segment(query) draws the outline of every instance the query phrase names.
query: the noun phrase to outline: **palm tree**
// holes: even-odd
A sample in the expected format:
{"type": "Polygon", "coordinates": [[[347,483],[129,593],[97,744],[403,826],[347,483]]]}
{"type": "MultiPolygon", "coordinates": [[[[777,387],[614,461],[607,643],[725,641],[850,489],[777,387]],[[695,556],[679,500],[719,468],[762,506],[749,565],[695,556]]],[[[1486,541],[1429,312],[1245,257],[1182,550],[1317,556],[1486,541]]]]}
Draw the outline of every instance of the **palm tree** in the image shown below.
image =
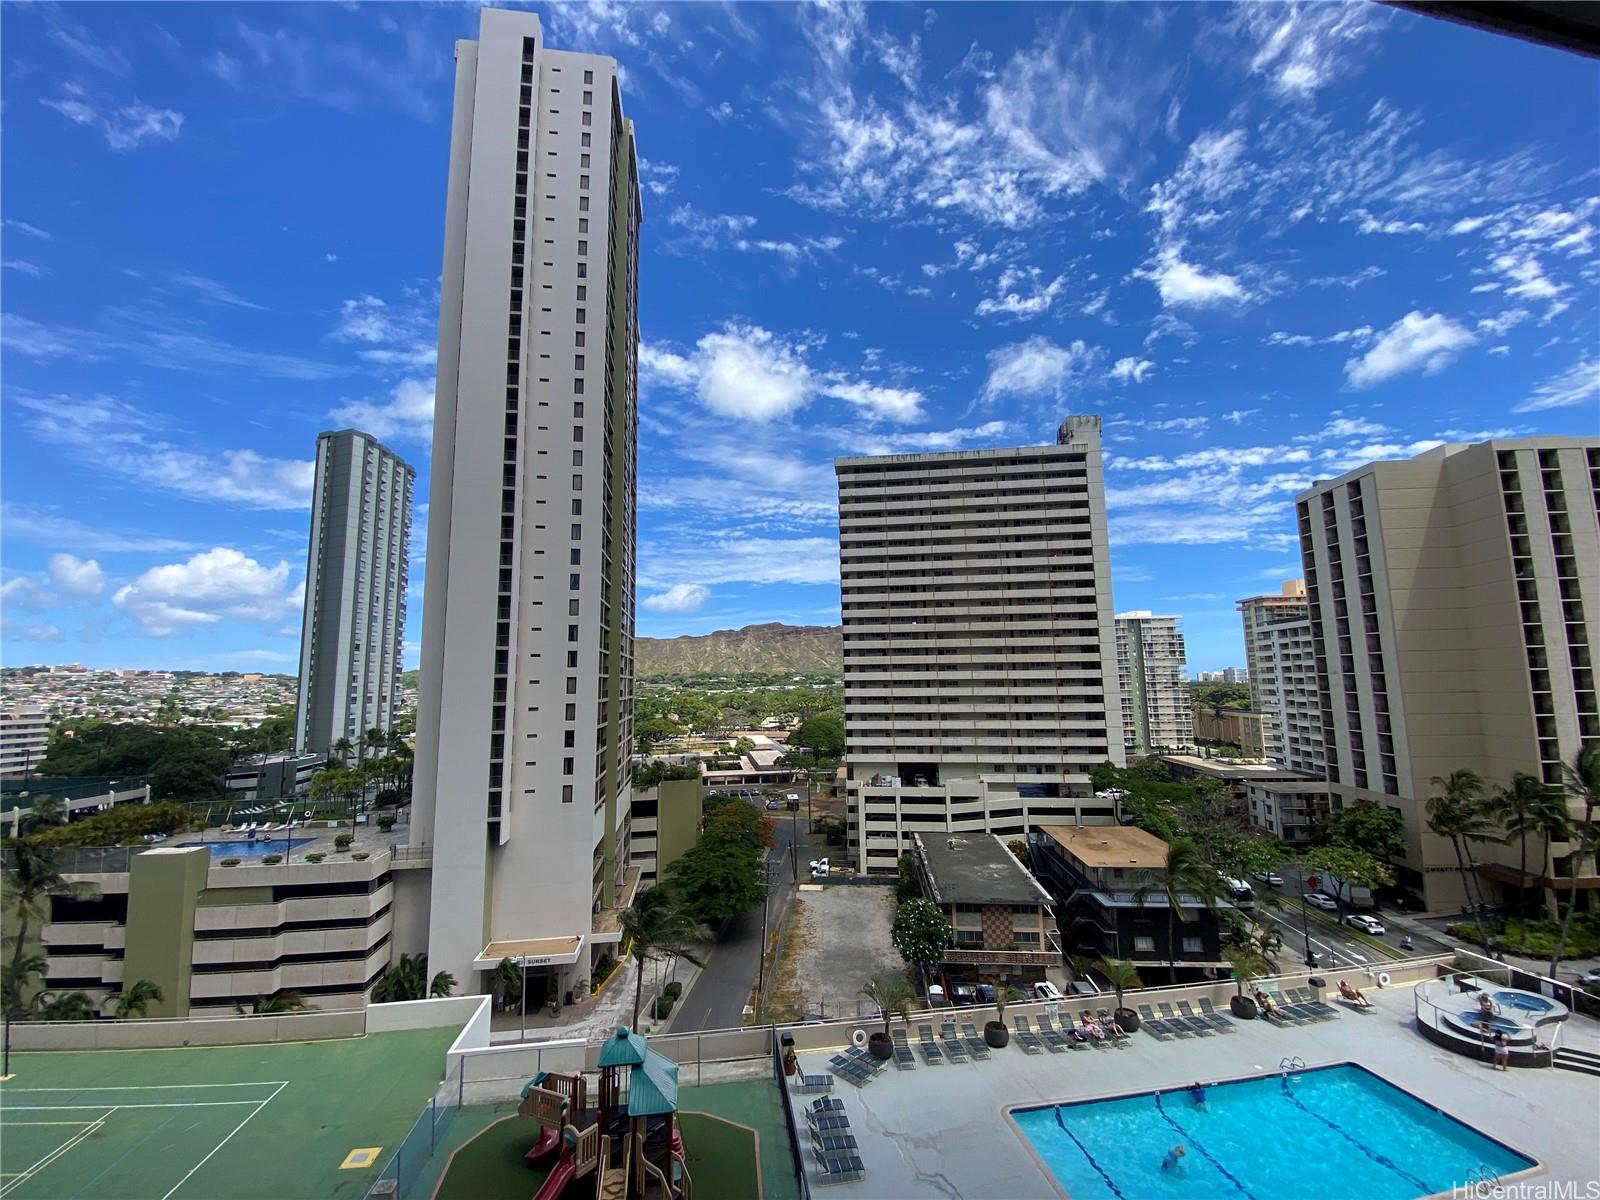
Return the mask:
{"type": "Polygon", "coordinates": [[[3,877],[3,889],[13,913],[3,940],[11,944],[11,956],[4,983],[4,1001],[6,1009],[6,1031],[3,1051],[0,1055],[0,1074],[9,1075],[10,1024],[24,1017],[23,993],[30,978],[43,973],[42,958],[29,947],[30,934],[48,922],[53,898],[85,899],[95,897],[99,891],[91,885],[66,881],[56,869],[54,851],[24,841],[13,841],[8,847],[8,858],[3,877]]]}
{"type": "Polygon", "coordinates": [[[161,1003],[164,999],[163,990],[150,980],[140,978],[124,988],[114,999],[114,1017],[120,1020],[146,1016],[149,1003],[161,1003]]]}
{"type": "Polygon", "coordinates": [[[356,748],[348,737],[341,737],[334,742],[331,748],[331,757],[336,757],[343,765],[347,766],[356,748]]]}
{"type": "Polygon", "coordinates": [[[1258,949],[1250,945],[1234,945],[1224,949],[1224,956],[1234,968],[1236,987],[1236,996],[1242,997],[1244,987],[1249,981],[1267,974],[1272,968],[1267,959],[1258,949]]]}
{"type": "Polygon", "coordinates": [[[1164,898],[1168,913],[1168,964],[1171,981],[1177,982],[1177,925],[1179,921],[1186,923],[1193,919],[1184,906],[1184,900],[1197,900],[1208,911],[1214,910],[1220,887],[1217,873],[1195,841],[1184,836],[1169,842],[1162,879],[1142,885],[1135,893],[1136,903],[1143,907],[1152,895],[1164,898]]]}
{"type": "Polygon", "coordinates": [[[916,997],[916,992],[903,975],[896,974],[870,980],[861,988],[861,994],[878,1008],[884,1023],[884,1036],[888,1038],[892,1016],[899,1015],[903,1021],[909,1022],[910,1005],[916,997]]]}
{"type": "Polygon", "coordinates": [[[457,985],[457,980],[450,972],[441,970],[432,977],[429,988],[429,998],[446,998],[452,996],[454,989],[457,985]]]}
{"type": "Polygon", "coordinates": [[[35,1015],[41,1020],[55,1022],[92,1020],[95,1015],[94,1003],[83,990],[62,993],[42,992],[34,998],[35,1015]]]}
{"type": "Polygon", "coordinates": [[[1095,965],[1115,994],[1118,1010],[1124,1009],[1124,991],[1137,989],[1144,985],[1134,964],[1130,961],[1118,959],[1101,959],[1095,965]]]}
{"type": "Polygon", "coordinates": [[[669,886],[657,885],[635,897],[633,904],[620,914],[619,927],[623,942],[630,945],[629,954],[636,966],[636,989],[633,1010],[633,1027],[637,1027],[642,1000],[642,986],[645,966],[648,962],[680,957],[700,967],[704,964],[694,951],[695,944],[712,939],[711,931],[696,919],[678,899],[669,886]]]}
{"type": "Polygon", "coordinates": [[[491,977],[491,987],[498,993],[500,1006],[503,1010],[521,1001],[523,983],[521,971],[516,960],[511,958],[502,958],[497,965],[491,977]]]}
{"type": "Polygon", "coordinates": [[[1594,820],[1595,808],[1600,805],[1600,744],[1591,744],[1580,748],[1571,764],[1562,763],[1562,785],[1569,798],[1583,804],[1584,813],[1576,832],[1576,842],[1569,856],[1569,876],[1571,881],[1567,909],[1550,966],[1550,975],[1554,977],[1568,940],[1577,900],[1578,878],[1583,857],[1596,852],[1597,842],[1594,820]]]}
{"type": "Polygon", "coordinates": [[[419,1000],[423,998],[424,985],[427,978],[427,954],[412,955],[403,952],[380,976],[373,989],[372,998],[373,1003],[387,1003],[419,1000]]]}
{"type": "Polygon", "coordinates": [[[1551,803],[1564,807],[1561,801],[1553,796],[1551,788],[1536,776],[1523,772],[1517,772],[1512,775],[1508,786],[1497,787],[1485,804],[1485,814],[1497,823],[1509,838],[1517,839],[1519,846],[1519,877],[1520,907],[1526,912],[1527,878],[1527,852],[1529,835],[1537,836],[1548,823],[1548,809],[1551,803]]]}
{"type": "Polygon", "coordinates": [[[1446,777],[1433,777],[1431,783],[1437,790],[1426,802],[1426,821],[1430,831],[1449,840],[1454,848],[1465,897],[1472,911],[1480,945],[1488,946],[1488,937],[1483,924],[1480,904],[1475,901],[1465,854],[1465,843],[1472,840],[1486,840],[1491,825],[1484,813],[1482,797],[1484,784],[1480,776],[1468,769],[1458,769],[1446,777]]]}
{"type": "Polygon", "coordinates": [[[291,990],[277,991],[271,995],[258,995],[247,1010],[243,1003],[236,1003],[236,1012],[242,1015],[278,1015],[307,1010],[310,1006],[300,992],[291,990]]]}

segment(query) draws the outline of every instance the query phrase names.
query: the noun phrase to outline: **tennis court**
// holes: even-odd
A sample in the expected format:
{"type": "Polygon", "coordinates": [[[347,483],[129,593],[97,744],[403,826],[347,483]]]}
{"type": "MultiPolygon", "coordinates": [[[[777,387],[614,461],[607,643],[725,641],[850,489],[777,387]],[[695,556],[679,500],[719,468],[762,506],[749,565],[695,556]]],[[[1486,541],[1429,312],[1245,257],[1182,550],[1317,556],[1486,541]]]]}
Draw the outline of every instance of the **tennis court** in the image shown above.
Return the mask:
{"type": "Polygon", "coordinates": [[[0,1086],[0,1200],[266,1200],[363,1196],[438,1086],[454,1028],[384,1032],[349,1040],[188,1049],[33,1053],[13,1057],[14,1078],[0,1086]]]}

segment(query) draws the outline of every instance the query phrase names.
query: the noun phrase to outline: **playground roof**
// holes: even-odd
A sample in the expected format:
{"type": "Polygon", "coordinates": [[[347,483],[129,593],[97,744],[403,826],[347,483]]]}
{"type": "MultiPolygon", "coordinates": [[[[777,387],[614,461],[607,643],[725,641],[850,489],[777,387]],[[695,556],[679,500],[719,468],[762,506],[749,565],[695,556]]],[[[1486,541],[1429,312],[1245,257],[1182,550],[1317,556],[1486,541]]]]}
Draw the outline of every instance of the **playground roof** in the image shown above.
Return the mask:
{"type": "Polygon", "coordinates": [[[648,1052],[646,1038],[629,1030],[627,1026],[619,1026],[615,1035],[603,1043],[596,1065],[601,1068],[623,1066],[634,1067],[644,1063],[648,1052]]]}
{"type": "Polygon", "coordinates": [[[660,1115],[676,1112],[678,1107],[678,1064],[654,1051],[647,1051],[643,1063],[632,1071],[629,1084],[627,1109],[630,1117],[660,1115]]]}

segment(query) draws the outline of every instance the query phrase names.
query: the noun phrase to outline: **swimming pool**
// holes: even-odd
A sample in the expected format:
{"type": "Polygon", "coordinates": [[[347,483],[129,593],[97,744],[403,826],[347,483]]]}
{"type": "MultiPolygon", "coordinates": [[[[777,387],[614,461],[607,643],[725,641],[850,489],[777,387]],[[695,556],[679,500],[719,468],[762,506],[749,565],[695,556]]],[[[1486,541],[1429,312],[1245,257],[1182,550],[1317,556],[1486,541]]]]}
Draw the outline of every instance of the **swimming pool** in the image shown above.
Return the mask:
{"type": "Polygon", "coordinates": [[[1331,1193],[1369,1200],[1414,1200],[1488,1175],[1498,1177],[1533,1167],[1536,1162],[1431,1107],[1361,1067],[1347,1064],[1206,1086],[1204,1108],[1195,1106],[1186,1087],[1111,1099],[1011,1110],[1013,1121],[1073,1200],[1221,1200],[1325,1200],[1331,1193]],[[1176,1170],[1162,1170],[1162,1160],[1177,1143],[1187,1148],[1176,1170]]]}
{"type": "Polygon", "coordinates": [[[241,840],[181,843],[186,847],[204,845],[208,847],[213,858],[236,857],[260,857],[270,854],[285,854],[286,844],[291,849],[315,840],[308,837],[286,839],[280,836],[269,835],[252,840],[241,840]]]}

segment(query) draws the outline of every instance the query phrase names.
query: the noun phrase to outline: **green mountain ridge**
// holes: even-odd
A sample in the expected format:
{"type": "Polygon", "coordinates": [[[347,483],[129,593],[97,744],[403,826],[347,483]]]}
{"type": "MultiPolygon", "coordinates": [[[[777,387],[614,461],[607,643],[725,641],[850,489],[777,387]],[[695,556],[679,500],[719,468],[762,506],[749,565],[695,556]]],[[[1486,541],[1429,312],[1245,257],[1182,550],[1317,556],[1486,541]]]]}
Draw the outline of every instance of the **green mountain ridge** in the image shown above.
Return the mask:
{"type": "Polygon", "coordinates": [[[665,639],[638,637],[635,643],[635,674],[642,678],[676,675],[819,673],[842,673],[842,628],[837,626],[792,626],[774,622],[665,639]]]}

